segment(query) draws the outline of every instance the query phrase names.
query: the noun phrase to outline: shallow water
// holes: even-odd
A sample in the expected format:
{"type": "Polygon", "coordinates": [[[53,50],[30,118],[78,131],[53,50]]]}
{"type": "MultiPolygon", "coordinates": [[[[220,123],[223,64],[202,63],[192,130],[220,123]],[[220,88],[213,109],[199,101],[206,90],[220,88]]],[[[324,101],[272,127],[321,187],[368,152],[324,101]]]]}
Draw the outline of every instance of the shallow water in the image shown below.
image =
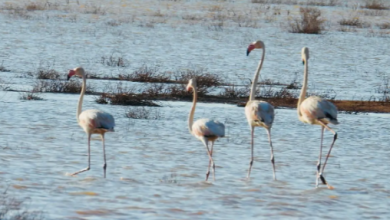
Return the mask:
{"type": "Polygon", "coordinates": [[[301,48],[305,46],[310,48],[310,92],[317,92],[334,90],[337,99],[367,99],[372,96],[381,97],[376,91],[388,79],[389,71],[387,67],[390,62],[386,46],[389,34],[377,35],[370,33],[378,31],[374,25],[388,21],[390,14],[386,9],[381,16],[359,16],[361,20],[372,25],[372,28],[360,29],[353,33],[337,31],[339,27],[338,19],[347,18],[363,11],[356,11],[349,7],[320,7],[327,21],[327,33],[322,35],[289,34],[286,25],[292,15],[297,15],[299,8],[291,5],[278,5],[268,10],[262,4],[234,3],[224,3],[209,1],[185,1],[175,3],[151,1],[136,1],[126,4],[121,1],[112,1],[108,4],[103,2],[80,1],[80,5],[75,4],[63,5],[63,10],[29,12],[30,19],[8,15],[4,9],[0,16],[2,35],[0,59],[5,67],[16,73],[34,72],[38,66],[47,66],[64,73],[69,69],[81,65],[89,72],[105,75],[116,75],[128,72],[144,64],[151,66],[160,65],[162,70],[192,69],[202,67],[221,75],[229,82],[235,82],[239,84],[248,83],[252,76],[261,55],[261,51],[254,51],[248,58],[245,54],[248,44],[259,39],[266,43],[266,56],[261,78],[289,83],[296,78],[298,82],[302,82],[303,68],[300,55],[301,48]],[[182,18],[186,15],[196,15],[208,18],[216,15],[212,8],[220,8],[221,13],[241,13],[259,10],[259,20],[255,20],[258,28],[238,27],[236,23],[225,22],[222,31],[210,30],[214,22],[192,24],[182,18]],[[102,58],[111,56],[124,58],[128,66],[123,68],[111,67],[102,64],[102,58]],[[95,14],[81,13],[87,9],[99,6],[104,10],[105,14],[95,14]],[[283,13],[279,16],[271,16],[272,12],[280,9],[283,13]],[[108,26],[109,21],[119,21],[119,26],[108,26]],[[270,15],[273,22],[266,22],[270,15]]]}
{"type": "MultiPolygon", "coordinates": [[[[319,150],[320,127],[300,124],[294,110],[278,109],[272,132],[276,159],[277,181],[272,181],[272,169],[269,160],[269,147],[264,129],[256,129],[255,150],[255,160],[250,182],[245,180],[250,155],[249,131],[244,115],[244,109],[229,105],[200,103],[195,114],[196,119],[205,116],[215,117],[227,125],[227,137],[216,142],[214,157],[216,165],[216,181],[203,182],[208,162],[207,155],[202,144],[188,133],[186,119],[191,104],[183,102],[164,102],[164,107],[158,109],[163,117],[159,120],[132,120],[124,117],[125,107],[97,105],[90,96],[85,99],[84,109],[98,107],[113,114],[117,121],[116,132],[105,135],[108,162],[107,179],[103,179],[101,141],[92,140],[92,170],[75,177],[67,176],[71,173],[86,166],[87,137],[76,122],[75,115],[77,95],[48,95],[46,101],[18,101],[15,93],[7,93],[1,114],[3,130],[0,135],[2,178],[1,190],[10,185],[7,194],[31,198],[30,209],[44,210],[49,219],[69,219],[75,217],[91,219],[199,219],[230,219],[239,218],[248,219],[272,216],[276,218],[309,219],[313,217],[335,219],[347,217],[352,219],[369,218],[385,219],[390,216],[388,207],[390,194],[388,163],[389,154],[386,133],[388,115],[382,114],[352,115],[340,114],[341,124],[335,128],[339,136],[325,172],[326,179],[336,188],[328,191],[324,186],[314,189],[316,164],[319,150]]],[[[325,147],[330,144],[332,137],[328,131],[325,136],[325,147]]]]}
{"type": "MultiPolygon", "coordinates": [[[[203,182],[209,159],[200,141],[190,135],[186,124],[191,102],[159,102],[163,107],[156,109],[161,115],[160,120],[135,120],[124,117],[128,107],[95,104],[93,96],[85,96],[83,109],[97,108],[112,113],[116,120],[116,132],[106,134],[106,149],[108,162],[107,179],[103,178],[103,160],[101,143],[97,136],[92,142],[92,169],[73,178],[69,174],[85,167],[87,163],[87,137],[76,121],[76,106],[79,95],[59,94],[42,94],[43,101],[19,101],[21,93],[0,91],[0,119],[2,130],[0,134],[0,189],[17,198],[30,198],[27,203],[28,210],[41,210],[50,219],[269,219],[385,219],[390,218],[390,202],[388,132],[388,114],[339,114],[340,125],[332,127],[339,133],[324,176],[335,189],[329,190],[323,186],[315,188],[316,165],[319,151],[320,127],[301,124],[294,109],[278,109],[272,132],[276,163],[277,181],[273,181],[268,142],[264,129],[256,129],[255,158],[250,181],[245,179],[250,157],[250,134],[243,108],[225,104],[199,103],[194,118],[213,117],[225,123],[227,136],[217,141],[214,151],[216,167],[216,181],[203,182]]],[[[260,28],[251,28],[228,26],[221,31],[212,31],[201,25],[180,24],[178,15],[190,12],[205,13],[204,8],[223,4],[210,1],[186,1],[178,2],[152,1],[151,11],[137,0],[126,7],[113,0],[107,15],[79,14],[73,11],[38,11],[29,19],[15,18],[0,12],[2,40],[0,44],[0,59],[10,72],[0,74],[4,86],[19,90],[30,90],[36,81],[25,72],[35,71],[38,66],[50,64],[55,70],[63,72],[80,64],[89,71],[104,75],[116,75],[133,69],[145,63],[150,64],[158,63],[162,69],[171,69],[207,67],[211,72],[221,74],[231,81],[240,83],[252,77],[261,52],[245,56],[246,46],[258,38],[266,42],[267,52],[261,77],[286,82],[293,80],[296,71],[300,82],[303,69],[300,58],[300,49],[304,46],[311,47],[309,91],[335,90],[338,98],[352,99],[377,95],[374,90],[383,83],[383,76],[389,75],[387,50],[384,46],[389,38],[368,37],[364,31],[356,33],[342,33],[331,29],[328,34],[312,36],[289,33],[279,26],[284,17],[277,18],[278,22],[272,23],[260,21],[260,28]],[[101,56],[108,56],[113,52],[124,57],[131,64],[123,69],[101,65],[101,56]],[[157,9],[178,13],[169,17],[166,22],[149,27],[140,24],[156,19],[151,14],[157,9]],[[107,20],[131,16],[133,12],[137,22],[124,23],[117,27],[106,26],[107,20]],[[75,13],[76,23],[69,20],[75,13]]],[[[324,13],[342,17],[343,7],[322,7],[324,13]]],[[[228,2],[225,7],[237,6],[237,10],[247,10],[251,4],[228,2]]],[[[97,80],[88,80],[100,92],[106,84],[97,80]]],[[[324,146],[329,146],[333,136],[326,131],[324,146]]],[[[295,6],[279,6],[290,8],[294,14],[295,6]]],[[[380,21],[387,17],[382,18],[364,18],[380,21]]]]}

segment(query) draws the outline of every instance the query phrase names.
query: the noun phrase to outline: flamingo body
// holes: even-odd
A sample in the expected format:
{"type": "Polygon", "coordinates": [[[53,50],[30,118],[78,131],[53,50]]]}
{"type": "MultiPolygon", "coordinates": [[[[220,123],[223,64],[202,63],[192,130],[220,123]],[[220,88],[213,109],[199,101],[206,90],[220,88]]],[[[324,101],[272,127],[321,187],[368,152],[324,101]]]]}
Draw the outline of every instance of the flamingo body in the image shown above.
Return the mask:
{"type": "Polygon", "coordinates": [[[248,101],[245,107],[245,112],[248,123],[251,127],[255,127],[259,126],[260,127],[271,128],[274,118],[274,107],[270,104],[268,102],[255,100],[253,101],[248,101]]]}
{"type": "Polygon", "coordinates": [[[324,170],[330,155],[332,149],[337,138],[337,132],[336,132],[328,126],[329,123],[334,124],[339,124],[337,118],[337,110],[336,106],[332,103],[317,96],[311,96],[306,99],[306,93],[308,82],[308,68],[309,52],[309,48],[303,47],[301,53],[302,61],[304,65],[304,77],[302,86],[300,94],[298,101],[297,108],[298,116],[300,121],[313,125],[321,125],[321,134],[320,151],[317,166],[316,188],[317,187],[321,178],[322,183],[328,186],[329,190],[333,188],[325,179],[323,175],[324,170]],[[321,168],[322,153],[323,141],[323,137],[324,129],[326,129],[333,133],[333,140],[331,144],[323,166],[321,168]]]}
{"type": "Polygon", "coordinates": [[[91,110],[86,110],[82,112],[79,116],[79,124],[87,134],[101,134],[107,132],[114,132],[115,122],[115,121],[112,115],[108,113],[95,109],[89,109],[91,110]]]}
{"type": "Polygon", "coordinates": [[[338,124],[337,117],[337,107],[332,103],[317,96],[310,96],[303,101],[300,106],[300,112],[299,112],[301,116],[300,118],[302,122],[310,124],[323,125],[317,122],[320,121],[325,124],[338,124]]]}
{"type": "Polygon", "coordinates": [[[104,162],[103,166],[104,174],[104,179],[106,176],[106,169],[107,167],[105,149],[105,140],[104,136],[106,132],[114,132],[115,122],[114,117],[110,114],[99,110],[93,109],[82,111],[82,107],[83,99],[86,89],[86,75],[84,70],[82,67],[78,67],[69,71],[67,78],[68,80],[75,75],[81,77],[83,80],[82,87],[78,103],[77,112],[76,114],[78,123],[83,129],[87,134],[88,140],[88,164],[87,168],[83,169],[72,174],[72,175],[76,175],[83,172],[90,170],[91,159],[90,148],[91,134],[100,134],[102,142],[103,150],[103,156],[104,162]]]}
{"type": "Polygon", "coordinates": [[[270,146],[271,156],[271,160],[273,171],[273,179],[276,180],[275,163],[271,138],[271,129],[275,114],[274,113],[274,107],[270,104],[264,101],[255,100],[256,87],[265,56],[265,44],[261,41],[255,41],[248,46],[247,51],[247,57],[253,49],[262,49],[263,52],[258,66],[254,75],[251,87],[249,99],[245,107],[245,114],[249,125],[251,130],[251,158],[248,171],[247,177],[249,180],[254,158],[254,131],[255,127],[264,127],[267,132],[270,146]]]}
{"type": "Polygon", "coordinates": [[[224,137],[225,135],[225,128],[224,124],[218,121],[210,119],[204,118],[205,119],[200,119],[194,122],[192,126],[192,131],[193,135],[200,139],[206,138],[210,140],[210,141],[215,140],[220,137],[224,137]]]}
{"type": "Polygon", "coordinates": [[[194,78],[189,80],[187,87],[187,91],[193,90],[193,103],[189,115],[188,120],[188,124],[189,132],[201,141],[204,145],[207,151],[209,158],[209,162],[208,169],[206,175],[206,180],[207,182],[210,172],[210,167],[212,164],[213,172],[213,178],[215,181],[215,164],[213,158],[212,158],[214,142],[220,137],[225,137],[225,128],[224,124],[218,121],[206,118],[200,119],[194,122],[193,120],[197,101],[197,91],[196,86],[197,88],[196,79],[194,78]],[[209,142],[211,142],[211,149],[209,149],[209,142]]]}

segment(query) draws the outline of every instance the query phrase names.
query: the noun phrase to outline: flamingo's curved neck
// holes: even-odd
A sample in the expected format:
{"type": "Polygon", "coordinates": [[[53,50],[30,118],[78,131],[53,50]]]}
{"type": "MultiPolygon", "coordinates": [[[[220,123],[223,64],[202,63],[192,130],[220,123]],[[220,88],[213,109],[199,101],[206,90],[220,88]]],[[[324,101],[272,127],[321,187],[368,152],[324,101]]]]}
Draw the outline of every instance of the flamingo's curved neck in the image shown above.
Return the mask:
{"type": "Polygon", "coordinates": [[[249,99],[249,101],[251,101],[255,99],[256,88],[261,69],[263,64],[265,53],[265,47],[263,46],[262,50],[263,50],[261,59],[258,66],[256,71],[252,82],[250,94],[249,99]]]}
{"type": "Polygon", "coordinates": [[[84,73],[82,79],[83,80],[82,85],[82,87],[78,103],[77,114],[76,112],[77,116],[76,114],[77,118],[78,123],[79,121],[79,115],[80,115],[82,111],[82,107],[83,99],[86,89],[86,77],[84,73]]]}
{"type": "Polygon", "coordinates": [[[308,79],[308,61],[306,58],[304,61],[304,76],[303,83],[300,94],[297,106],[297,109],[299,117],[301,116],[300,109],[301,104],[304,100],[306,96],[307,85],[308,79]]]}
{"type": "Polygon", "coordinates": [[[192,127],[193,123],[194,115],[197,99],[197,91],[195,87],[191,87],[193,88],[193,102],[191,110],[189,115],[188,122],[189,130],[192,135],[192,127]]]}

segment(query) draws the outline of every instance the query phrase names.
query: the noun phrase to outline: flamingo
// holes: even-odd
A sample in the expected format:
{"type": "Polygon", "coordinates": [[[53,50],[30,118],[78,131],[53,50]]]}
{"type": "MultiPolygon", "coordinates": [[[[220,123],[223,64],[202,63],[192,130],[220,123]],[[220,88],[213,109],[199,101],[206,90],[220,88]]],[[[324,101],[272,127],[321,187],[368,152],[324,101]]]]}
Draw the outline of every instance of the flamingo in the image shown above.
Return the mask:
{"type": "Polygon", "coordinates": [[[197,86],[195,78],[189,80],[187,87],[187,92],[193,90],[193,102],[189,116],[188,121],[188,125],[190,133],[200,140],[206,148],[209,158],[209,162],[208,169],[206,175],[206,180],[207,182],[210,172],[210,166],[212,163],[213,171],[213,178],[215,182],[215,164],[212,157],[213,151],[213,146],[215,141],[219,138],[225,136],[225,127],[223,123],[213,120],[205,118],[197,120],[198,121],[193,122],[195,109],[197,101],[197,91],[196,86],[197,86]],[[209,142],[211,142],[211,151],[209,148],[209,142]]]}
{"type": "Polygon", "coordinates": [[[316,187],[318,187],[319,178],[324,183],[330,189],[334,188],[328,184],[323,175],[324,170],[330,154],[334,144],[337,138],[337,133],[326,124],[330,123],[335,125],[339,124],[337,117],[337,107],[332,103],[319,97],[315,96],[311,96],[305,99],[306,95],[308,76],[308,68],[309,50],[307,47],[303,47],[301,53],[302,57],[302,61],[304,65],[304,76],[303,85],[300,94],[297,107],[298,114],[299,120],[305,123],[313,125],[321,125],[321,141],[319,157],[317,167],[316,187]],[[322,144],[323,142],[323,134],[325,128],[333,133],[333,140],[321,171],[322,144]]]}
{"type": "Polygon", "coordinates": [[[69,71],[67,78],[68,80],[75,75],[83,78],[82,87],[78,103],[77,114],[76,116],[78,124],[80,125],[87,134],[88,138],[88,164],[87,168],[83,169],[72,174],[72,176],[90,170],[90,142],[92,134],[100,134],[102,140],[103,146],[104,166],[103,164],[104,174],[104,179],[106,176],[106,169],[107,167],[105,149],[105,143],[104,134],[107,132],[114,132],[115,121],[112,115],[108,113],[99,110],[93,109],[86,110],[82,112],[82,106],[84,94],[86,90],[86,75],[84,70],[81,66],[69,71]]]}
{"type": "Polygon", "coordinates": [[[263,49],[262,56],[256,71],[252,82],[250,94],[249,99],[245,107],[245,112],[247,120],[251,129],[251,158],[248,172],[247,177],[249,180],[251,169],[253,164],[254,134],[254,127],[264,127],[267,131],[271,154],[271,161],[273,169],[273,179],[276,180],[275,167],[275,163],[271,138],[271,128],[273,123],[274,117],[274,107],[270,104],[268,102],[255,100],[256,87],[260,73],[263,64],[265,53],[265,44],[261,41],[256,41],[251,43],[247,49],[247,57],[253,49],[263,49]]]}

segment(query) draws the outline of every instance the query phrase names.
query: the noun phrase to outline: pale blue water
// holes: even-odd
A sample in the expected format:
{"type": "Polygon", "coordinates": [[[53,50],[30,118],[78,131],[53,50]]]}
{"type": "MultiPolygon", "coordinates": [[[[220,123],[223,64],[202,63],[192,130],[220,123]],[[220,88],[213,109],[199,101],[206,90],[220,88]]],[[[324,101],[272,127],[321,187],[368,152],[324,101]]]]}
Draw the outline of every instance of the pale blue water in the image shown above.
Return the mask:
{"type": "MultiPolygon", "coordinates": [[[[367,218],[386,218],[390,214],[388,210],[390,191],[388,181],[389,172],[387,161],[389,155],[386,132],[388,115],[384,114],[351,115],[341,114],[339,118],[341,124],[335,128],[339,136],[325,172],[328,182],[336,188],[331,191],[322,186],[318,189],[314,189],[316,164],[319,150],[320,128],[303,124],[298,121],[294,110],[278,109],[272,132],[275,152],[277,181],[272,181],[272,169],[269,160],[269,147],[264,129],[257,129],[255,133],[255,160],[250,182],[245,180],[250,154],[249,131],[244,115],[244,109],[229,105],[200,103],[194,117],[216,117],[227,125],[227,137],[218,141],[215,147],[216,181],[203,182],[208,161],[203,144],[188,133],[186,121],[191,103],[175,102],[163,102],[165,107],[158,108],[163,117],[159,120],[131,120],[124,117],[126,107],[96,105],[88,95],[83,109],[97,107],[113,114],[117,122],[116,132],[105,135],[108,163],[107,179],[103,179],[101,141],[92,141],[92,170],[75,177],[67,175],[85,167],[87,162],[87,137],[76,122],[75,115],[77,95],[45,95],[46,101],[18,101],[13,93],[6,93],[1,114],[2,131],[0,135],[2,189],[10,186],[7,193],[20,198],[31,197],[30,209],[44,210],[49,219],[67,219],[78,216],[90,219],[230,219],[241,218],[245,219],[273,217],[277,219],[348,218],[356,219],[367,218]]],[[[330,145],[332,136],[326,132],[324,146],[330,145]]]]}
{"type": "MultiPolygon", "coordinates": [[[[294,109],[277,109],[272,133],[275,153],[277,181],[273,181],[268,142],[264,129],[255,129],[255,160],[250,181],[245,180],[250,154],[250,132],[242,108],[226,104],[199,103],[194,118],[214,117],[225,123],[227,137],[217,141],[215,148],[216,181],[203,182],[209,161],[206,152],[200,141],[190,135],[186,124],[191,102],[159,102],[163,107],[157,109],[162,116],[160,120],[132,120],[125,117],[127,107],[95,104],[93,96],[86,96],[83,109],[98,108],[113,114],[117,123],[116,132],[105,135],[108,164],[107,178],[103,180],[103,160],[101,142],[97,140],[92,141],[92,170],[75,177],[67,175],[87,166],[87,136],[77,124],[75,115],[78,95],[56,94],[41,94],[43,101],[20,101],[19,96],[23,93],[2,91],[0,95],[0,168],[0,191],[8,189],[7,194],[21,199],[28,198],[27,210],[42,210],[48,219],[294,219],[390,219],[390,206],[388,128],[389,114],[339,114],[340,125],[334,127],[339,135],[324,175],[335,190],[329,190],[322,186],[315,190],[315,174],[320,141],[320,127],[301,124],[294,109]]],[[[248,1],[244,3],[204,1],[143,1],[153,3],[154,7],[135,1],[131,7],[116,0],[106,15],[76,13],[83,7],[73,4],[71,12],[57,11],[38,11],[29,19],[7,16],[4,10],[0,13],[2,39],[0,43],[0,60],[11,73],[1,73],[2,85],[19,90],[30,89],[36,81],[24,73],[34,71],[40,65],[51,64],[53,68],[66,74],[68,69],[81,65],[88,71],[104,75],[116,75],[133,69],[145,63],[149,65],[159,64],[164,69],[197,68],[204,67],[233,81],[246,83],[251,78],[260,56],[260,51],[245,57],[245,50],[250,42],[260,39],[265,42],[267,51],[262,76],[287,83],[294,78],[297,71],[299,83],[303,69],[300,58],[300,49],[304,46],[311,47],[309,91],[335,90],[338,98],[357,98],[377,95],[374,90],[383,83],[383,77],[388,74],[387,38],[369,37],[364,33],[341,33],[333,29],[326,34],[313,36],[287,33],[280,25],[287,16],[278,17],[277,22],[269,23],[261,22],[258,28],[241,28],[231,25],[220,31],[211,31],[204,25],[182,24],[176,15],[168,16],[166,23],[147,27],[138,24],[157,19],[147,8],[187,13],[183,6],[207,15],[203,7],[218,5],[228,8],[236,7],[238,13],[252,6],[248,1]],[[101,57],[114,52],[123,56],[131,64],[125,68],[113,68],[100,64],[101,57]],[[122,23],[119,27],[106,26],[106,21],[130,16],[134,14],[137,22],[122,23]],[[71,16],[75,16],[77,22],[70,22],[71,16]]],[[[334,15],[332,22],[336,22],[344,8],[328,8],[326,14],[334,15]]],[[[103,90],[106,82],[88,80],[98,90],[103,90]]],[[[328,131],[325,135],[325,153],[333,137],[328,131]]],[[[386,11],[384,17],[364,19],[381,21],[389,15],[386,11]]],[[[285,6],[293,11],[295,6],[285,6]]]]}

